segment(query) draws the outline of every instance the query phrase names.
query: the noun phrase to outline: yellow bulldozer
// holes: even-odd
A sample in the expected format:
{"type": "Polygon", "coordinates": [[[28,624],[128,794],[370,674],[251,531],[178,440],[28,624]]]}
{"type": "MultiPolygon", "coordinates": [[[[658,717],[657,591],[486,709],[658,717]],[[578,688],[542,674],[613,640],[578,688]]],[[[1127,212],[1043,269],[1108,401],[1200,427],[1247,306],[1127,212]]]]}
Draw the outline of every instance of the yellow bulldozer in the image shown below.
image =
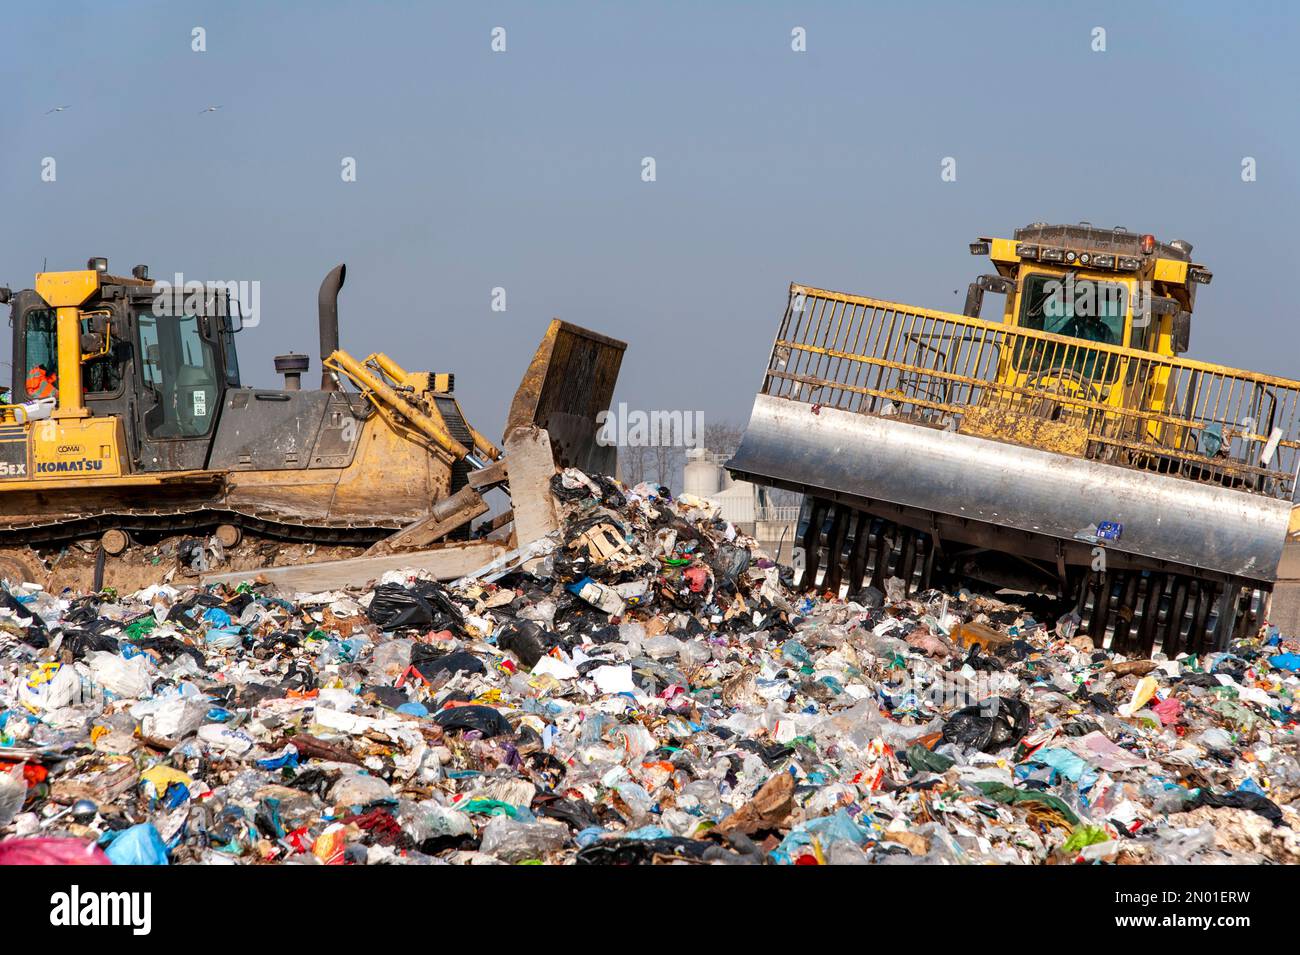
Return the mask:
{"type": "Polygon", "coordinates": [[[798,533],[803,587],[855,593],[868,582],[881,590],[892,576],[911,589],[963,578],[1022,592],[1054,594],[1097,644],[1149,655],[1157,641],[1168,654],[1220,647],[1261,620],[1290,529],[1298,466],[1300,383],[1185,358],[1196,292],[1213,274],[1192,259],[1190,243],[1116,229],[1034,223],[1006,238],[982,237],[969,245],[972,254],[990,257],[994,270],[971,283],[962,315],[793,284],[745,436],[728,466],[734,477],[804,494],[798,533]],[[1006,296],[1000,315],[982,316],[988,293],[1006,296]]]}
{"type": "Polygon", "coordinates": [[[217,571],[206,541],[228,554],[251,537],[261,543],[252,560],[275,564],[283,545],[304,543],[334,557],[441,548],[443,576],[454,576],[530,542],[548,529],[549,480],[556,466],[612,471],[612,449],[597,444],[595,416],[609,406],[625,344],[561,321],[552,321],[514,399],[501,447],[470,425],[456,399],[452,373],[407,370],[382,352],[359,359],[338,347],[338,296],[347,275],[342,264],[329,272],[319,288],[318,311],[322,380],[316,391],[300,387],[309,357],[292,353],[274,359],[284,387],[261,388],[242,385],[234,339],[242,326],[241,304],[223,282],[179,289],[150,280],[147,266],[136,266],[129,277],[110,274],[105,258],[91,258],[85,269],[40,273],[29,291],[0,290],[0,301],[11,304],[13,378],[10,403],[0,407],[0,577],[49,583],[53,558],[77,544],[94,551],[93,580],[62,574],[57,585],[137,584],[112,560],[136,543],[179,539],[199,545],[177,552],[183,573],[217,571]],[[473,527],[490,509],[483,496],[495,487],[509,492],[511,507],[473,527]]]}

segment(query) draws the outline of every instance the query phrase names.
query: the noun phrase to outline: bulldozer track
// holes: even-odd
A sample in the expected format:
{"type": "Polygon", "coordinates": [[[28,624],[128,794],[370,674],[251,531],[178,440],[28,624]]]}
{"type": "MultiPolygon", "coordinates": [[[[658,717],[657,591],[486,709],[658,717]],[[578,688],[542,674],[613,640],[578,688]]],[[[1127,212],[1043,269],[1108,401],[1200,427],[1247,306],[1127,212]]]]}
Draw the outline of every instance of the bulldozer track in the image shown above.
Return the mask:
{"type": "Polygon", "coordinates": [[[135,534],[155,534],[166,536],[231,524],[253,536],[278,541],[366,546],[390,534],[400,525],[392,524],[336,524],[286,521],[281,518],[229,509],[197,507],[175,509],[161,512],[154,509],[120,509],[77,515],[71,519],[35,521],[0,526],[0,545],[43,547],[66,544],[95,538],[112,528],[135,534]]]}

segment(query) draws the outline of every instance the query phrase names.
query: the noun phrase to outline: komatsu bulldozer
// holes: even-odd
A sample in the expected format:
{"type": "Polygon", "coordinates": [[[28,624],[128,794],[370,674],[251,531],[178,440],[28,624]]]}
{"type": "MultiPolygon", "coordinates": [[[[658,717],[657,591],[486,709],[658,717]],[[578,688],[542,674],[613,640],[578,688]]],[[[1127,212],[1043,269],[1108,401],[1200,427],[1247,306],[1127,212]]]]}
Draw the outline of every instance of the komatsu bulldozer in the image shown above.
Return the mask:
{"type": "Polygon", "coordinates": [[[1261,620],[1289,531],[1300,455],[1297,426],[1300,383],[1185,358],[1197,291],[1213,274],[1191,258],[1192,245],[1117,229],[1035,223],[1007,238],[981,237],[970,245],[971,254],[990,256],[994,270],[971,283],[962,315],[794,284],[743,440],[728,467],[735,478],[804,494],[798,535],[803,587],[851,594],[898,577],[909,590],[963,579],[1022,592],[1054,595],[1097,644],[1141,654],[1220,647],[1261,620]],[[1000,314],[982,315],[988,293],[1005,296],[1000,314]]]}
{"type": "MultiPolygon", "coordinates": [[[[609,406],[625,344],[558,320],[551,323],[515,397],[501,448],[468,423],[454,394],[453,374],[407,370],[382,352],[359,359],[338,347],[337,298],[347,272],[340,264],[322,282],[317,304],[323,377],[318,391],[300,387],[310,359],[300,353],[276,357],[283,388],[244,386],[234,344],[242,325],[239,304],[219,282],[181,291],[150,280],[145,265],[126,276],[110,275],[105,258],[92,258],[85,269],[37,274],[34,289],[0,295],[11,307],[13,377],[10,402],[0,410],[0,576],[42,582],[53,553],[98,542],[97,584],[114,582],[112,558],[139,541],[156,542],[174,534],[230,551],[251,535],[270,544],[258,551],[271,564],[284,543],[320,545],[334,556],[464,544],[470,537],[472,522],[490,510],[482,495],[494,487],[509,491],[512,507],[472,530],[518,546],[520,514],[534,516],[527,533],[542,533],[536,517],[550,497],[545,485],[556,465],[612,471],[611,450],[595,443],[595,415],[609,406]],[[512,441],[520,448],[513,461],[536,463],[539,441],[547,458],[522,489],[512,466],[512,441]]],[[[181,553],[183,571],[209,570],[203,546],[191,562],[181,553]]],[[[494,552],[468,550],[466,562],[494,552]]]]}

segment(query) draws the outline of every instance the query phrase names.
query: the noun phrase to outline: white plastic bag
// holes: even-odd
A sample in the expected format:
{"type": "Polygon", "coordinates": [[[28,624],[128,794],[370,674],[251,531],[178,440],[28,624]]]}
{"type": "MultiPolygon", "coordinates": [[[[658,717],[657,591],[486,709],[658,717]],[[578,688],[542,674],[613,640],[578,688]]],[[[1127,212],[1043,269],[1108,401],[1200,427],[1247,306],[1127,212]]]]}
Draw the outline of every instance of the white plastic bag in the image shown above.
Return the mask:
{"type": "Polygon", "coordinates": [[[153,694],[153,669],[147,657],[139,655],[128,660],[115,653],[104,651],[96,651],[87,655],[85,661],[96,684],[119,697],[134,699],[143,699],[153,694]]]}

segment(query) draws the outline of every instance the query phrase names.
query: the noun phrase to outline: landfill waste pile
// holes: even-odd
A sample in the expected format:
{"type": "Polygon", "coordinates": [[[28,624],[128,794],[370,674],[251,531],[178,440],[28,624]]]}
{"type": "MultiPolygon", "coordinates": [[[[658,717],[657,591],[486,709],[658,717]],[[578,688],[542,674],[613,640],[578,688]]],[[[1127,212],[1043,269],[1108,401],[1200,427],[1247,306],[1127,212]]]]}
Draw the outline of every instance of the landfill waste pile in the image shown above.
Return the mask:
{"type": "Polygon", "coordinates": [[[67,864],[698,864],[1215,863],[1300,862],[1300,766],[1296,720],[1300,643],[1269,629],[1213,655],[1131,660],[1096,648],[1070,615],[1037,621],[1028,607],[960,589],[907,594],[901,579],[842,598],[798,593],[789,568],[774,564],[705,501],[645,483],[632,488],[570,469],[551,482],[562,526],[520,566],[504,564],[449,584],[396,572],[348,591],[282,596],[254,580],[233,588],[155,585],[134,593],[52,593],[27,583],[0,593],[0,862],[67,864]]]}

